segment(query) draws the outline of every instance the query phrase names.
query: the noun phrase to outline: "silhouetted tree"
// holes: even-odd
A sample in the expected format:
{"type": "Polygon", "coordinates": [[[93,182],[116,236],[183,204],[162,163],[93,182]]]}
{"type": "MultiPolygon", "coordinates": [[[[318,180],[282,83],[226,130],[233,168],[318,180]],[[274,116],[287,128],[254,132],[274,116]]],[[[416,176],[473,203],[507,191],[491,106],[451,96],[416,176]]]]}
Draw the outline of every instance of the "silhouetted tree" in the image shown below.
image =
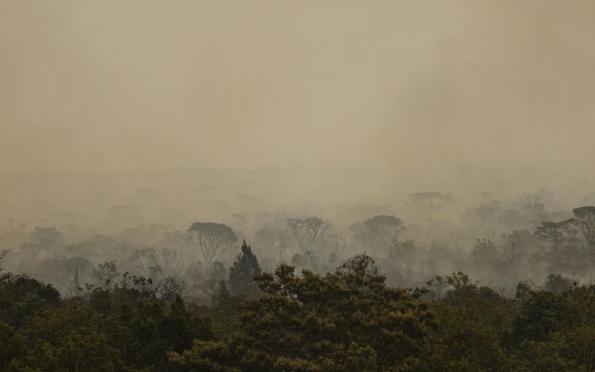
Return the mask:
{"type": "Polygon", "coordinates": [[[400,219],[393,216],[381,215],[369,219],[351,226],[351,230],[356,240],[366,249],[372,247],[387,246],[392,243],[395,243],[399,235],[407,231],[405,225],[400,219]]]}
{"type": "Polygon", "coordinates": [[[229,226],[222,224],[209,222],[205,223],[196,222],[189,227],[187,231],[189,234],[189,240],[197,245],[200,249],[203,256],[205,267],[211,267],[213,263],[219,258],[221,254],[231,248],[233,243],[235,243],[238,239],[235,233],[229,226]]]}
{"type": "Polygon", "coordinates": [[[257,283],[254,282],[254,277],[262,272],[261,270],[256,256],[252,252],[251,247],[246,244],[245,239],[241,248],[241,252],[238,256],[230,269],[229,276],[229,282],[231,290],[235,295],[241,295],[250,298],[257,296],[259,292],[257,283]]]}
{"type": "Polygon", "coordinates": [[[116,263],[113,259],[112,261],[106,261],[98,265],[98,269],[94,270],[94,275],[100,286],[104,285],[109,288],[111,286],[113,279],[119,276],[117,269],[116,263]]]}
{"type": "Polygon", "coordinates": [[[544,286],[546,290],[557,294],[565,291],[571,287],[573,282],[571,279],[562,277],[560,274],[550,274],[547,278],[544,286]]]}
{"type": "Polygon", "coordinates": [[[586,206],[573,209],[574,219],[573,217],[570,221],[578,230],[585,238],[591,251],[595,250],[595,206],[586,206]]]}
{"type": "Polygon", "coordinates": [[[571,224],[567,221],[557,223],[553,222],[542,222],[540,226],[537,227],[534,233],[535,238],[544,241],[550,242],[554,248],[558,248],[565,242],[571,239],[573,235],[573,230],[570,225],[571,224]]]}
{"type": "Polygon", "coordinates": [[[331,228],[331,223],[322,219],[322,218],[313,216],[302,219],[300,218],[287,218],[287,226],[296,240],[298,244],[304,253],[309,252],[316,253],[320,242],[325,232],[331,228]]]}

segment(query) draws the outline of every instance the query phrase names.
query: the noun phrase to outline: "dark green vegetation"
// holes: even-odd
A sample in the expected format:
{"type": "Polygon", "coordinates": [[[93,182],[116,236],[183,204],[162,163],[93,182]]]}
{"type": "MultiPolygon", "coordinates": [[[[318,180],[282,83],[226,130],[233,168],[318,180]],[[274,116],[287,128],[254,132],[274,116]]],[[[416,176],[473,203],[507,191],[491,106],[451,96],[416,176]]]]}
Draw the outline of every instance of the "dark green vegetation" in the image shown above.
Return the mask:
{"type": "Polygon", "coordinates": [[[123,276],[104,288],[89,286],[79,296],[63,299],[52,286],[28,277],[4,273],[0,279],[0,370],[5,371],[593,371],[595,358],[595,286],[568,285],[561,276],[549,276],[546,290],[532,290],[526,282],[518,283],[515,298],[507,298],[494,290],[474,282],[462,273],[436,278],[427,283],[427,289],[403,289],[387,286],[385,277],[368,255],[357,255],[342,264],[332,273],[320,275],[308,270],[296,275],[294,267],[282,264],[272,273],[256,274],[255,281],[259,289],[251,288],[251,281],[244,281],[245,273],[259,271],[258,262],[245,244],[231,271],[230,281],[235,288],[245,288],[250,297],[228,291],[225,281],[221,281],[213,296],[212,307],[186,303],[178,296],[171,298],[162,296],[151,279],[123,276]]]}
{"type": "MultiPolygon", "coordinates": [[[[16,249],[3,250],[0,255],[0,371],[380,371],[595,371],[595,288],[590,277],[595,266],[595,207],[580,207],[567,214],[547,213],[537,198],[527,198],[522,205],[527,212],[524,223],[533,226],[476,240],[468,250],[450,248],[442,242],[423,243],[423,230],[389,214],[379,214],[341,229],[318,215],[285,219],[285,225],[267,225],[249,233],[220,223],[192,223],[185,233],[160,226],[139,226],[119,236],[96,235],[89,239],[75,242],[54,227],[39,227],[29,230],[12,222],[5,238],[22,238],[16,249]],[[256,244],[240,243],[246,236],[253,236],[256,244]]],[[[449,195],[427,193],[413,197],[424,209],[452,201],[449,195]]],[[[489,221],[497,206],[483,203],[473,213],[489,221]]],[[[241,215],[234,215],[237,226],[247,226],[248,220],[241,215]]],[[[450,227],[427,223],[445,233],[450,227]]]]}

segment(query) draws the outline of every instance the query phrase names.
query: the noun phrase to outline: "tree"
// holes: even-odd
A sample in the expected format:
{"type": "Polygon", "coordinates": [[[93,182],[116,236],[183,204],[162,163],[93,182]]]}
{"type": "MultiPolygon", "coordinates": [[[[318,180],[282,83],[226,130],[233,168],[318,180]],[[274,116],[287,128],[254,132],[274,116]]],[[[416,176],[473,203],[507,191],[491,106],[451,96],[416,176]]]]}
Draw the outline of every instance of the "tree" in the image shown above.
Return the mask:
{"type": "Polygon", "coordinates": [[[30,238],[32,243],[36,244],[41,247],[42,250],[47,253],[55,254],[58,248],[62,246],[65,242],[65,238],[63,234],[54,227],[35,227],[34,231],[31,234],[30,238]]]}
{"type": "Polygon", "coordinates": [[[27,266],[31,265],[38,257],[42,250],[41,246],[37,244],[29,242],[27,242],[20,245],[17,253],[21,260],[21,263],[27,266]]]}
{"type": "Polygon", "coordinates": [[[549,341],[554,333],[559,331],[568,327],[568,320],[565,315],[569,313],[568,303],[565,299],[551,292],[543,291],[531,292],[525,299],[522,304],[519,315],[514,319],[513,326],[513,336],[519,340],[528,340],[538,342],[549,341]]]}
{"type": "Polygon", "coordinates": [[[218,284],[215,292],[213,296],[212,301],[213,307],[217,316],[222,317],[229,317],[234,315],[236,311],[237,305],[237,301],[232,295],[229,291],[226,284],[224,280],[220,280],[218,284]]]}
{"type": "Polygon", "coordinates": [[[452,202],[452,194],[448,193],[444,194],[437,192],[419,192],[408,195],[408,198],[412,203],[421,208],[445,205],[447,203],[452,202]]]}
{"type": "Polygon", "coordinates": [[[191,348],[193,339],[207,339],[211,337],[211,332],[209,323],[195,317],[187,310],[185,304],[179,296],[176,296],[174,300],[171,302],[169,311],[164,318],[160,327],[164,338],[168,339],[174,350],[179,352],[191,348]]]}
{"type": "Polygon", "coordinates": [[[571,227],[569,221],[558,222],[560,223],[552,222],[542,222],[540,226],[537,227],[534,233],[535,238],[543,241],[550,242],[554,248],[558,249],[564,243],[572,239],[574,231],[571,227]]]}
{"type": "Polygon", "coordinates": [[[302,218],[287,218],[287,226],[296,240],[298,244],[304,253],[310,252],[315,253],[325,232],[331,228],[331,223],[319,217],[313,216],[312,217],[302,218]]]}
{"type": "Polygon", "coordinates": [[[5,249],[1,251],[0,252],[0,271],[1,273],[4,268],[3,264],[4,262],[4,261],[8,255],[10,253],[14,250],[12,249],[5,249]]]}
{"type": "Polygon", "coordinates": [[[200,288],[214,301],[217,294],[217,288],[220,282],[225,281],[229,276],[229,271],[222,262],[217,261],[212,264],[211,268],[207,271],[207,274],[200,285],[200,288]]]}
{"type": "Polygon", "coordinates": [[[112,282],[115,278],[119,276],[117,269],[116,262],[117,261],[113,260],[111,261],[106,261],[98,265],[98,269],[94,270],[94,275],[97,281],[100,286],[104,285],[108,288],[111,286],[112,282]]]}
{"type": "Polygon", "coordinates": [[[0,321],[18,329],[22,326],[34,315],[56,305],[60,302],[60,294],[52,285],[44,283],[29,277],[20,275],[16,276],[10,273],[7,273],[0,276],[0,321]]]}
{"type": "Polygon", "coordinates": [[[103,372],[121,370],[122,365],[118,350],[114,346],[110,339],[108,331],[102,324],[102,320],[98,313],[88,306],[64,306],[38,314],[23,331],[29,342],[26,354],[21,356],[24,366],[30,368],[23,370],[34,371],[46,370],[61,371],[90,371],[103,372]]]}
{"type": "Polygon", "coordinates": [[[386,287],[385,279],[369,256],[363,254],[352,258],[333,273],[321,276],[304,269],[301,275],[295,275],[293,267],[281,264],[274,274],[264,273],[256,277],[260,288],[265,293],[258,300],[246,302],[243,307],[239,332],[223,342],[217,343],[207,343],[195,342],[192,349],[180,354],[171,354],[172,360],[205,371],[243,370],[250,371],[361,371],[374,370],[381,371],[422,370],[425,362],[424,349],[427,334],[434,323],[426,303],[418,299],[421,292],[386,287]]]}
{"type": "Polygon", "coordinates": [[[351,226],[351,230],[356,240],[366,249],[373,247],[385,246],[396,243],[396,241],[399,235],[407,231],[407,230],[404,224],[400,219],[393,216],[381,215],[369,219],[351,226]]]}
{"type": "Polygon", "coordinates": [[[519,196],[519,202],[522,208],[525,212],[525,216],[531,223],[538,224],[548,219],[548,213],[547,213],[541,197],[533,194],[523,194],[519,196]]]}
{"type": "Polygon", "coordinates": [[[3,345],[0,349],[0,371],[4,371],[8,370],[9,363],[13,360],[26,353],[25,341],[12,327],[0,321],[0,345],[3,345]]]}
{"type": "Polygon", "coordinates": [[[583,235],[587,242],[588,246],[591,251],[595,251],[595,206],[586,206],[573,209],[574,218],[568,221],[579,230],[579,232],[583,235]]]}
{"type": "Polygon", "coordinates": [[[474,248],[471,252],[471,256],[475,263],[487,263],[497,258],[498,252],[495,246],[491,240],[482,239],[477,239],[477,242],[474,248]]]}
{"type": "Polygon", "coordinates": [[[261,270],[256,256],[252,252],[251,247],[246,244],[245,239],[241,248],[241,252],[238,256],[230,269],[229,276],[229,282],[232,292],[236,295],[242,295],[251,298],[256,297],[259,291],[257,283],[254,282],[254,277],[262,272],[261,270]]]}
{"type": "Polygon", "coordinates": [[[205,266],[210,268],[215,261],[219,258],[219,256],[231,248],[233,243],[235,243],[238,239],[233,230],[228,226],[224,224],[214,223],[209,222],[205,223],[196,222],[189,227],[187,231],[189,235],[188,239],[199,247],[203,256],[205,266]]]}
{"type": "Polygon", "coordinates": [[[153,266],[157,266],[159,264],[159,260],[157,255],[157,251],[153,248],[140,248],[134,250],[128,259],[136,264],[137,268],[142,271],[146,271],[149,267],[153,266]]]}
{"type": "Polygon", "coordinates": [[[171,276],[169,276],[159,283],[158,288],[158,292],[160,296],[162,302],[166,302],[171,301],[177,297],[181,297],[187,294],[187,282],[182,278],[171,276]]]}
{"type": "Polygon", "coordinates": [[[69,278],[68,289],[68,293],[71,297],[75,297],[80,295],[82,290],[85,285],[87,281],[87,277],[89,273],[93,273],[93,264],[86,259],[81,257],[70,257],[64,261],[63,265],[65,270],[68,274],[69,278]]]}
{"type": "Polygon", "coordinates": [[[556,294],[562,293],[571,287],[573,282],[571,279],[562,277],[560,274],[550,274],[547,278],[544,287],[546,291],[552,292],[556,294]]]}
{"type": "Polygon", "coordinates": [[[434,287],[438,297],[431,305],[440,324],[435,330],[433,335],[439,340],[435,351],[428,351],[428,356],[436,371],[509,371],[506,365],[506,350],[502,347],[501,340],[506,340],[515,314],[515,304],[490,288],[482,286],[472,280],[465,274],[459,272],[444,277],[439,276],[427,283],[434,287]],[[439,295],[446,289],[444,296],[439,295]]]}

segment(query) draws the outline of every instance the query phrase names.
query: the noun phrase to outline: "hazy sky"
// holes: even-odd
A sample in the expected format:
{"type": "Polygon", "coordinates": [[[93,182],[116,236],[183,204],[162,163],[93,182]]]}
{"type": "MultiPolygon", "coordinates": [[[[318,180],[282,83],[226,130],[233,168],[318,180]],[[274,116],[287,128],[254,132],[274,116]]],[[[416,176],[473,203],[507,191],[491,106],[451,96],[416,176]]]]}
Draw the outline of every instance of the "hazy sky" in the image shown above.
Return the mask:
{"type": "Polygon", "coordinates": [[[375,164],[405,170],[410,167],[430,169],[458,164],[509,166],[550,164],[587,166],[593,161],[595,130],[595,1],[440,1],[317,1],[202,1],[96,0],[56,1],[0,0],[0,172],[65,170],[120,171],[182,167],[335,166],[375,164]]]}

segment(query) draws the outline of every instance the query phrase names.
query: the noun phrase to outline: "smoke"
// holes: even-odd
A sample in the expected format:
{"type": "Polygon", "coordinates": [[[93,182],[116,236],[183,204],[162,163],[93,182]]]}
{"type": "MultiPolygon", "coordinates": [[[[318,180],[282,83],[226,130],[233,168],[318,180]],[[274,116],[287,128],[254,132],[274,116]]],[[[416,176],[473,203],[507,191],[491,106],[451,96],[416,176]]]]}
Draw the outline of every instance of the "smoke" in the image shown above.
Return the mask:
{"type": "Polygon", "coordinates": [[[134,1],[46,2],[7,0],[0,5],[0,171],[121,171],[183,167],[255,168],[264,165],[288,167],[387,167],[406,174],[437,175],[460,164],[482,167],[534,167],[589,166],[592,156],[594,73],[595,46],[591,41],[595,8],[590,2],[525,1],[446,2],[426,1],[380,1],[369,4],[356,1],[294,2],[255,1],[241,4],[217,1],[134,1]]]}

